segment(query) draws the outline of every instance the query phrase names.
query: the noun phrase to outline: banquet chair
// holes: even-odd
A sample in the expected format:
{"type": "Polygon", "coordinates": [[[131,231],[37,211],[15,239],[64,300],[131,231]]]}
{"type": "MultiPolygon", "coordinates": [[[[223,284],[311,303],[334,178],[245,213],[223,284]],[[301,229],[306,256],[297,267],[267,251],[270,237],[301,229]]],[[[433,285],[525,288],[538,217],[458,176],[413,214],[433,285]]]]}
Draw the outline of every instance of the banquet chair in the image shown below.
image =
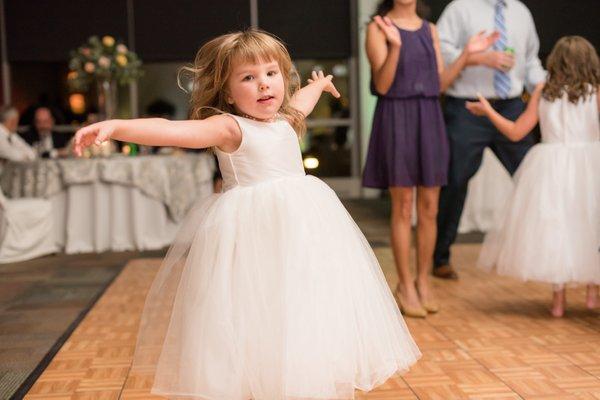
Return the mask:
{"type": "Polygon", "coordinates": [[[7,199],[0,189],[0,263],[7,263],[27,260],[56,252],[57,248],[53,235],[53,222],[51,204],[48,200],[35,198],[7,199]]]}

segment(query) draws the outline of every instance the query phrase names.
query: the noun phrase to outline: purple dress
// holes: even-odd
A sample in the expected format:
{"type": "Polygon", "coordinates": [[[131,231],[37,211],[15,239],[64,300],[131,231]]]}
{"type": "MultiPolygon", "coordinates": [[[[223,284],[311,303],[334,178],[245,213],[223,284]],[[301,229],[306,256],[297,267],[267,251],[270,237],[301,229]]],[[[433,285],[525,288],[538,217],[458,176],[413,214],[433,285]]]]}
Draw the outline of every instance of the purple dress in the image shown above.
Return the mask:
{"type": "Polygon", "coordinates": [[[363,186],[375,188],[387,188],[395,186],[411,187],[418,186],[444,186],[447,182],[449,159],[449,146],[439,99],[440,86],[434,47],[429,23],[424,20],[422,25],[417,31],[409,31],[399,28],[402,44],[394,80],[388,92],[382,95],[376,92],[371,82],[372,93],[378,96],[363,179],[363,186]]]}

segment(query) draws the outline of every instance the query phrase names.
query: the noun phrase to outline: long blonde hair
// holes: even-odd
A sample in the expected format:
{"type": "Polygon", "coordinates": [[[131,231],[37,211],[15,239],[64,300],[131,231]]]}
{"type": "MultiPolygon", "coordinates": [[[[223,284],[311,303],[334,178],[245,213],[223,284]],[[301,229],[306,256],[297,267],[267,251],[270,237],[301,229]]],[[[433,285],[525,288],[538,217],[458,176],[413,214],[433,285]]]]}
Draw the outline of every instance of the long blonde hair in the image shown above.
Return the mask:
{"type": "Polygon", "coordinates": [[[279,65],[284,83],[284,97],[279,114],[288,120],[298,135],[302,135],[306,129],[303,114],[289,105],[292,95],[300,88],[300,80],[285,46],[278,38],[264,31],[257,29],[250,29],[219,36],[204,44],[197,53],[193,66],[189,67],[183,67],[180,72],[187,72],[193,74],[193,86],[190,102],[191,106],[190,119],[204,119],[214,115],[225,113],[235,113],[234,107],[226,101],[228,93],[227,82],[232,70],[233,64],[237,62],[249,63],[276,61],[279,65]]]}
{"type": "Polygon", "coordinates": [[[591,43],[581,36],[565,36],[558,40],[547,59],[547,66],[548,76],[547,81],[542,92],[543,97],[550,101],[560,97],[565,93],[567,94],[570,102],[575,103],[581,98],[585,98],[596,91],[600,82],[600,63],[597,52],[591,43]]]}

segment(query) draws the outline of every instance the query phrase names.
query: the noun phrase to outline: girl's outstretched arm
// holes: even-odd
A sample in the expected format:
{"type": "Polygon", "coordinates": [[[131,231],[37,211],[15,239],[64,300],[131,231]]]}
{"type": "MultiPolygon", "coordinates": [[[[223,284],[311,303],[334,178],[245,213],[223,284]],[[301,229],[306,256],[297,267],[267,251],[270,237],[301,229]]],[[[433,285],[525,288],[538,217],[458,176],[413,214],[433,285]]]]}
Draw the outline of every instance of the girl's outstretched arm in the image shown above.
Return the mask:
{"type": "Polygon", "coordinates": [[[99,144],[111,138],[117,140],[153,146],[172,146],[190,148],[202,148],[216,146],[226,151],[234,151],[241,141],[241,133],[237,124],[232,118],[226,115],[217,115],[201,120],[172,121],[160,118],[151,118],[124,120],[108,120],[92,124],[78,130],[75,136],[74,148],[77,155],[81,155],[84,148],[93,144],[99,144]]]}
{"type": "Polygon", "coordinates": [[[534,128],[537,123],[539,118],[538,113],[538,106],[544,84],[538,84],[535,89],[528,103],[526,110],[514,122],[505,118],[493,109],[489,102],[479,94],[479,102],[466,102],[466,108],[475,115],[482,116],[487,116],[497,129],[512,141],[519,141],[524,137],[534,128]]]}
{"type": "Polygon", "coordinates": [[[332,82],[333,76],[331,75],[324,76],[322,71],[317,72],[313,71],[312,74],[312,79],[308,80],[309,84],[296,92],[290,101],[290,106],[302,113],[306,117],[311,113],[323,92],[330,92],[335,97],[339,99],[340,95],[332,82]]]}

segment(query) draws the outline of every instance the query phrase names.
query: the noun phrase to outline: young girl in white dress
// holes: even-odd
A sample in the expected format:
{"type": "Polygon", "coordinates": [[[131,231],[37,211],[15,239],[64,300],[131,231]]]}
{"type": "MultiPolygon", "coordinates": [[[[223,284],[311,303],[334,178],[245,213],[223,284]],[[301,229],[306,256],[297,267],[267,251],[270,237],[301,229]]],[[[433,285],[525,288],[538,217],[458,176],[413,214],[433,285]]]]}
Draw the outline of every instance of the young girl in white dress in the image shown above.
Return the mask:
{"type": "Polygon", "coordinates": [[[489,269],[495,267],[498,273],[523,279],[554,283],[552,315],[559,317],[563,315],[565,306],[565,285],[571,283],[587,283],[587,307],[591,309],[597,307],[600,278],[600,135],[599,116],[600,100],[598,93],[600,82],[600,63],[594,47],[582,37],[569,36],[559,39],[547,60],[548,77],[546,84],[536,88],[524,113],[514,122],[503,119],[482,96],[479,102],[466,104],[470,111],[478,115],[486,115],[499,130],[512,140],[519,140],[537,124],[539,118],[542,142],[531,149],[514,176],[515,187],[504,217],[498,230],[486,236],[478,264],[489,269]]]}
{"type": "Polygon", "coordinates": [[[170,121],[159,119],[107,120],[81,129],[76,135],[76,151],[109,138],[153,146],[175,146],[193,148],[214,147],[224,179],[222,192],[200,202],[192,209],[166,257],[146,298],[133,367],[153,382],[152,393],[175,398],[238,400],[319,399],[354,399],[354,388],[369,391],[399,371],[404,371],[421,356],[410,335],[369,244],[332,190],[319,179],[305,174],[297,136],[304,130],[304,121],[324,91],[340,97],[329,76],[314,72],[308,85],[301,90],[287,50],[281,42],[265,32],[252,30],[223,35],[205,44],[198,52],[193,69],[192,121],[170,121]]]}

